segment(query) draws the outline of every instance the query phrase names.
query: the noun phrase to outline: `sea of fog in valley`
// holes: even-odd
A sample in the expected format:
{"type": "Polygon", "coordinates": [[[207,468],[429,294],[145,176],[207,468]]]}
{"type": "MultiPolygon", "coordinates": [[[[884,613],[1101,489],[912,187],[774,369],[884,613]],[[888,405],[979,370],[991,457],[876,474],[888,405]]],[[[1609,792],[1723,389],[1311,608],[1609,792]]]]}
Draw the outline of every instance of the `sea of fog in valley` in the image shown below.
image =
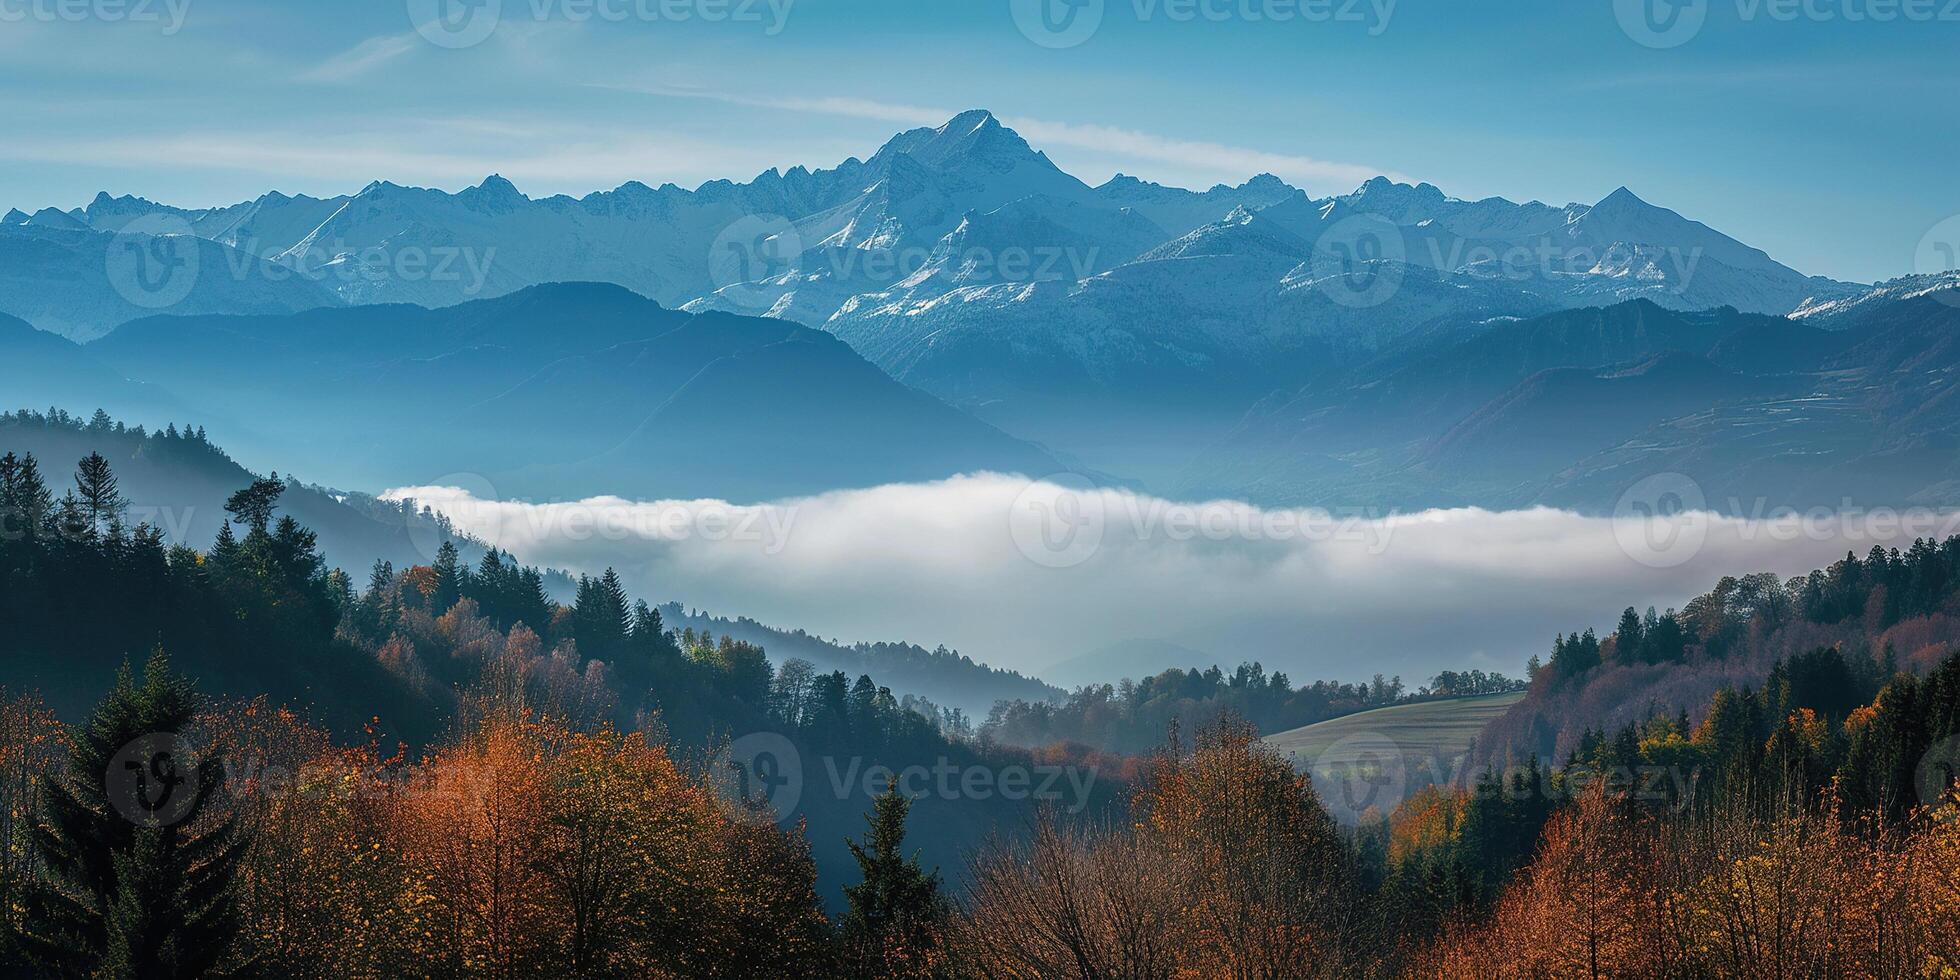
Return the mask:
{"type": "MultiPolygon", "coordinates": [[[[754,506],[706,500],[633,500],[609,495],[556,503],[503,500],[472,478],[390,490],[446,514],[460,529],[529,562],[589,574],[616,567],[632,593],[845,641],[901,640],[950,646],[990,664],[1037,673],[1062,661],[1129,645],[1160,652],[1170,643],[1201,653],[1200,664],[1256,660],[1305,680],[1399,675],[1413,687],[1442,669],[1479,668],[1520,675],[1529,656],[1548,653],[1554,633],[1592,628],[1607,634],[1625,606],[1676,608],[1726,575],[1756,570],[1798,575],[1844,556],[1960,531],[1960,512],[1841,509],[1794,512],[1699,500],[1692,485],[1665,475],[1642,482],[1613,514],[1594,516],[1544,507],[1505,511],[1465,508],[1403,513],[1263,509],[1231,502],[1182,503],[1125,490],[981,473],[926,483],[885,485],[754,506]]],[[[1173,664],[1117,654],[1105,659],[1141,676],[1173,664]]]]}

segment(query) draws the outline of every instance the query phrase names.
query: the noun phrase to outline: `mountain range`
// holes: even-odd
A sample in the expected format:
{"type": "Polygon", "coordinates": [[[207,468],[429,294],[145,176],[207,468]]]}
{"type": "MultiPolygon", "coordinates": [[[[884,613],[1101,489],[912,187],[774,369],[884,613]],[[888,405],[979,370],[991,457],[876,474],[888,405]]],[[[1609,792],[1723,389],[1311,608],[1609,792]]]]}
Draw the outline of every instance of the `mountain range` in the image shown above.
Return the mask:
{"type": "MultiPolygon", "coordinates": [[[[1065,248],[1081,253],[1044,270],[986,269],[993,282],[1076,281],[1136,261],[1238,250],[1252,243],[1210,236],[1153,253],[1238,212],[1259,213],[1295,238],[1260,245],[1299,264],[1334,227],[1357,220],[1391,237],[1378,257],[1446,272],[1502,279],[1567,306],[1643,296],[1681,309],[1731,305],[1755,312],[1788,312],[1804,302],[1848,296],[1856,287],[1799,274],[1747,245],[1620,189],[1593,205],[1456,200],[1429,184],[1408,185],[1376,177],[1347,195],[1317,200],[1270,175],[1198,193],[1119,176],[1095,188],[1068,174],[985,110],[972,110],[934,127],[901,132],[866,160],[850,159],[829,170],[771,170],[744,184],[716,180],[692,190],[630,182],[608,192],[532,199],[495,174],[457,194],[376,180],[354,194],[323,198],[273,192],[223,208],[188,209],[104,192],[82,208],[9,212],[0,222],[9,235],[170,230],[291,268],[342,304],[409,302],[436,307],[556,281],[613,282],[666,304],[752,305],[767,291],[741,273],[766,271],[767,260],[719,268],[728,232],[759,220],[782,242],[775,260],[804,274],[781,283],[780,295],[816,289],[828,298],[806,308],[784,301],[809,326],[829,318],[864,286],[877,284],[914,303],[975,283],[956,273],[974,253],[1065,248]],[[865,274],[854,279],[831,263],[833,251],[907,253],[889,269],[855,255],[865,274]]],[[[36,324],[98,333],[121,322],[108,316],[36,324]]]]}
{"type": "MultiPolygon", "coordinates": [[[[337,480],[400,482],[402,470],[483,472],[512,494],[607,490],[756,497],[984,469],[1113,473],[1159,493],[1230,495],[1269,504],[1568,502],[1598,508],[1644,468],[1744,451],[1723,411],[1767,418],[1798,453],[1814,438],[1848,452],[1858,437],[1891,447],[1883,494],[1917,499],[1940,484],[1929,380],[1884,383],[1885,399],[1846,387],[1874,371],[1888,317],[1939,317],[1944,279],[1860,285],[1804,275],[1744,243],[1620,188],[1591,205],[1455,199],[1433,186],[1373,178],[1347,194],[1318,199],[1269,174],[1196,192],[1120,176],[1094,187],[1065,172],[989,113],[978,110],[896,136],[868,158],[686,188],[635,183],[581,197],[529,198],[498,176],[455,194],[376,181],[351,196],[268,195],[227,207],[189,210],[106,192],[81,209],[10,212],[0,223],[0,255],[33,255],[0,271],[0,309],[89,344],[75,366],[106,405],[159,405],[221,417],[238,442],[334,454],[337,480]],[[135,271],[149,278],[191,265],[181,298],[158,309],[116,263],[163,260],[135,271]]],[[[1753,487],[1776,467],[1725,460],[1726,485],[1753,487]]]]}

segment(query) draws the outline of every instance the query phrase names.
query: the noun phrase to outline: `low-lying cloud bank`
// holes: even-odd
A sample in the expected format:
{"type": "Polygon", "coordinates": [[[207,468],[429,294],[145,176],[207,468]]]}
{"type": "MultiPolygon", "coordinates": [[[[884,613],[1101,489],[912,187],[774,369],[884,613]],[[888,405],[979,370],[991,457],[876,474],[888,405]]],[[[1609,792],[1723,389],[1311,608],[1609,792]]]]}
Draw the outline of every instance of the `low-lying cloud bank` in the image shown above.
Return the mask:
{"type": "Polygon", "coordinates": [[[1855,552],[1960,532],[1960,514],[1845,510],[1725,517],[1677,506],[1699,497],[1658,478],[1636,486],[1614,517],[1594,517],[1546,508],[1501,512],[1470,508],[1397,515],[1268,509],[1227,502],[1188,504],[1060,480],[983,474],[929,483],[884,486],[763,505],[732,505],[717,501],[632,501],[610,496],[555,504],[497,500],[487,487],[417,486],[390,491],[446,514],[459,528],[533,563],[593,573],[616,566],[634,594],[852,641],[889,639],[950,646],[996,665],[1034,671],[1125,639],[1161,639],[1200,650],[1227,667],[1253,659],[1303,680],[1399,674],[1413,686],[1443,668],[1483,667],[1518,674],[1528,656],[1547,653],[1555,631],[1611,627],[1623,607],[1676,607],[1724,575],[1763,571],[1797,575],[1855,552]]]}

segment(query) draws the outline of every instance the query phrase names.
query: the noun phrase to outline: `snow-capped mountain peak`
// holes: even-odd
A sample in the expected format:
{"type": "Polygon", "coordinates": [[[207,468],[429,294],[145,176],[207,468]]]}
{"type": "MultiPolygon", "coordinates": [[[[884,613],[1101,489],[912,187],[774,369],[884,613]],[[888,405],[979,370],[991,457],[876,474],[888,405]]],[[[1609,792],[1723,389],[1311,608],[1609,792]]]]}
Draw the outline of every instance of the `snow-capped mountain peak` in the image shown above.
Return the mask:
{"type": "Polygon", "coordinates": [[[1045,155],[1035,150],[1014,131],[1005,127],[988,110],[972,110],[962,113],[940,127],[915,129],[895,136],[870,160],[874,168],[900,155],[909,156],[932,169],[947,170],[975,167],[997,171],[1010,170],[1019,166],[1038,166],[1058,171],[1045,155]]]}
{"type": "Polygon", "coordinates": [[[1671,210],[1648,203],[1623,186],[1569,220],[1567,232],[1575,245],[1604,249],[1614,245],[1661,246],[1683,254],[1711,258],[1735,269],[1796,277],[1797,273],[1771,259],[1768,255],[1671,210]]]}
{"type": "Polygon", "coordinates": [[[1440,189],[1426,182],[1415,185],[1400,184],[1379,176],[1369,180],[1343,199],[1350,206],[1357,210],[1379,215],[1399,224],[1414,224],[1435,214],[1449,200],[1440,189]]]}

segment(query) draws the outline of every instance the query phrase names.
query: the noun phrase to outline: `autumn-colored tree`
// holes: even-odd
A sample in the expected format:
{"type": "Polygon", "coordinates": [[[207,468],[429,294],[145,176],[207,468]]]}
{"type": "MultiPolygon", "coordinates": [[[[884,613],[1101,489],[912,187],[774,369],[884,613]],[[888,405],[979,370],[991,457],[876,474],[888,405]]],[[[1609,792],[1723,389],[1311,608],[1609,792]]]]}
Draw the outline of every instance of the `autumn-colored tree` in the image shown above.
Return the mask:
{"type": "Polygon", "coordinates": [[[561,918],[558,958],[572,976],[644,974],[672,958],[667,952],[702,948],[699,926],[706,917],[676,915],[677,910],[702,907],[713,898],[701,880],[705,862],[697,843],[715,832],[715,811],[701,788],[684,779],[661,749],[648,744],[643,736],[603,728],[589,734],[544,726],[526,726],[546,751],[543,834],[534,861],[550,903],[561,918]]]}
{"type": "Polygon", "coordinates": [[[1356,894],[1343,835],[1322,806],[1308,779],[1259,741],[1256,731],[1242,722],[1226,719],[1199,732],[1188,754],[1176,742],[1153,759],[1132,805],[1132,827],[1126,832],[1079,832],[1044,823],[1027,846],[996,845],[974,867],[974,908],[962,947],[984,974],[1007,977],[1188,975],[1271,978],[1351,975],[1356,968],[1356,894]]]}
{"type": "Polygon", "coordinates": [[[1597,787],[1573,805],[1556,814],[1548,824],[1536,858],[1503,894],[1487,925],[1455,930],[1438,942],[1433,958],[1417,972],[1454,977],[1485,976],[1494,972],[1531,977],[1631,977],[1656,975],[1652,949],[1646,947],[1649,885],[1640,876],[1650,849],[1648,837],[1622,804],[1597,787]]]}
{"type": "Polygon", "coordinates": [[[549,953],[556,925],[545,882],[533,859],[543,848],[548,828],[544,802],[548,782],[540,749],[520,727],[486,723],[457,744],[441,749],[418,768],[412,781],[400,792],[392,815],[410,875],[425,881],[435,909],[427,926],[427,961],[449,971],[496,978],[535,976],[549,953]]]}
{"type": "Polygon", "coordinates": [[[37,695],[14,696],[0,689],[0,915],[6,919],[0,927],[0,956],[10,962],[19,958],[12,941],[22,924],[21,913],[27,888],[35,873],[35,856],[27,835],[40,808],[42,783],[66,751],[62,726],[37,695]]]}
{"type": "Polygon", "coordinates": [[[1167,978],[1177,975],[1189,952],[1180,883],[1171,878],[1163,855],[1128,828],[1085,829],[1064,824],[1053,812],[1044,812],[1024,842],[997,838],[974,860],[970,875],[971,912],[957,924],[955,950],[964,969],[978,976],[1016,980],[1056,977],[1167,978]]]}
{"type": "Polygon", "coordinates": [[[723,801],[717,801],[725,819],[706,845],[712,861],[713,904],[692,912],[706,918],[714,944],[693,956],[685,973],[700,977],[735,978],[770,976],[832,976],[837,972],[832,958],[832,931],[817,895],[816,869],[802,828],[789,833],[723,801]]]}
{"type": "Polygon", "coordinates": [[[1133,805],[1142,832],[1167,858],[1170,870],[1188,889],[1194,957],[1208,970],[1231,977],[1347,976],[1356,904],[1342,833],[1322,805],[1310,779],[1260,741],[1258,731],[1242,721],[1228,718],[1197,732],[1192,752],[1182,754],[1176,742],[1157,756],[1133,805]]]}

